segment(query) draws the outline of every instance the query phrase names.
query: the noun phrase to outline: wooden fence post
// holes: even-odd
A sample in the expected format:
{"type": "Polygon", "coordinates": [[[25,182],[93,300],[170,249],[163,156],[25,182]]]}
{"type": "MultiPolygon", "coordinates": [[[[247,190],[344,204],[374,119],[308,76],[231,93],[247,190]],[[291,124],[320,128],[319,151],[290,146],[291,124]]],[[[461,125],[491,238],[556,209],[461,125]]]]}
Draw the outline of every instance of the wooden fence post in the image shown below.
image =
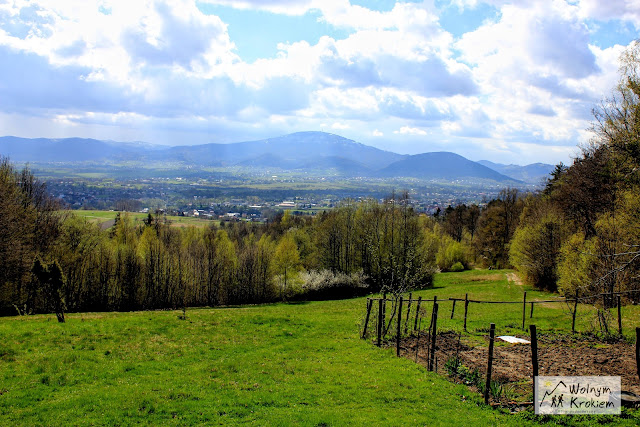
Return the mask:
{"type": "Polygon", "coordinates": [[[406,316],[404,331],[405,335],[407,334],[408,328],[408,324],[410,319],[412,300],[412,293],[409,293],[408,307],[407,311],[406,316]]]}
{"type": "Polygon", "coordinates": [[[485,404],[488,404],[490,391],[492,370],[493,356],[494,345],[495,329],[495,324],[491,322],[490,327],[490,336],[488,358],[487,371],[487,375],[484,393],[485,404]]]}
{"type": "Polygon", "coordinates": [[[455,310],[456,300],[454,299],[453,301],[451,313],[450,319],[453,319],[455,310]]]}
{"type": "Polygon", "coordinates": [[[365,322],[362,335],[362,340],[366,337],[370,315],[372,307],[373,301],[371,298],[367,298],[367,308],[365,322]]]}
{"type": "Polygon", "coordinates": [[[414,330],[415,332],[418,328],[418,323],[420,308],[422,300],[422,299],[421,295],[418,299],[416,310],[416,312],[414,324],[414,330]]]}
{"type": "Polygon", "coordinates": [[[468,292],[466,295],[465,293],[465,298],[464,317],[464,330],[466,333],[467,329],[467,317],[469,301],[468,296],[468,292]]]}
{"type": "Polygon", "coordinates": [[[431,343],[432,330],[434,322],[434,313],[436,309],[436,304],[435,304],[433,305],[432,306],[432,310],[431,314],[430,321],[427,332],[427,361],[428,363],[430,359],[431,343]]]}
{"type": "Polygon", "coordinates": [[[435,355],[437,329],[438,306],[438,303],[436,302],[433,309],[433,318],[431,336],[430,356],[429,363],[429,371],[433,371],[435,355]]]}
{"type": "Polygon", "coordinates": [[[399,299],[397,323],[396,344],[396,354],[399,358],[400,354],[400,347],[401,335],[402,323],[401,325],[402,317],[402,313],[403,299],[401,296],[399,299]]]}
{"type": "Polygon", "coordinates": [[[415,336],[416,336],[415,347],[415,363],[419,362],[418,361],[418,356],[420,340],[420,332],[418,331],[415,336]]]}
{"type": "Polygon", "coordinates": [[[533,392],[534,394],[533,399],[535,402],[535,386],[536,378],[539,374],[538,357],[537,336],[536,325],[530,325],[531,346],[532,358],[532,368],[533,376],[532,374],[533,382],[533,392]]]}
{"type": "MultiPolygon", "coordinates": [[[[383,295],[382,317],[382,320],[383,326],[386,324],[386,292],[384,292],[383,295]]],[[[383,335],[385,332],[384,326],[383,329],[383,335]]]]}
{"type": "Polygon", "coordinates": [[[639,379],[640,377],[640,327],[636,327],[636,360],[637,372],[639,379]]]}
{"type": "Polygon", "coordinates": [[[523,305],[522,324],[522,328],[524,331],[525,327],[526,309],[526,299],[527,293],[526,291],[524,292],[523,305]]]}
{"type": "Polygon", "coordinates": [[[623,336],[622,335],[622,328],[621,309],[621,297],[618,293],[617,298],[617,304],[618,324],[618,329],[619,335],[623,336]]]}
{"type": "Polygon", "coordinates": [[[377,335],[377,346],[380,347],[381,345],[381,340],[382,332],[384,327],[383,304],[383,299],[379,299],[378,302],[379,302],[378,313],[377,335]]]}
{"type": "Polygon", "coordinates": [[[578,303],[578,296],[579,294],[577,290],[576,289],[574,307],[572,321],[572,333],[575,333],[575,326],[576,318],[578,303]]]}
{"type": "Polygon", "coordinates": [[[531,302],[530,305],[530,320],[533,316],[534,306],[534,302],[531,302]]]}

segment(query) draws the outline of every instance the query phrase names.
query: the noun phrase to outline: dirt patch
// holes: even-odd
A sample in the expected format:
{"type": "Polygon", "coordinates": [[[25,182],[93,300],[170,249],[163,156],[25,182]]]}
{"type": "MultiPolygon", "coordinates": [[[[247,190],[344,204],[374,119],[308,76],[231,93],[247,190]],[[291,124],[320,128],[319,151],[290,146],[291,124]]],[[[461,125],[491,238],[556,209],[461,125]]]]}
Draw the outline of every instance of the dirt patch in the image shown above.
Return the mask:
{"type": "Polygon", "coordinates": [[[471,276],[465,276],[464,278],[464,282],[495,282],[500,281],[505,277],[501,274],[491,274],[489,275],[485,274],[481,274],[483,275],[471,276]]]}
{"type": "MultiPolygon", "coordinates": [[[[634,346],[626,342],[605,343],[582,336],[556,336],[539,338],[538,344],[539,366],[539,375],[574,375],[621,376],[623,389],[640,395],[640,382],[637,375],[634,346]]],[[[503,403],[510,400],[523,401],[531,398],[532,382],[531,347],[527,344],[508,344],[496,339],[494,350],[492,378],[504,385],[510,386],[510,394],[502,397],[503,403]]],[[[437,335],[435,358],[437,362],[437,372],[446,375],[448,371],[445,365],[447,361],[458,357],[461,363],[471,371],[476,370],[485,379],[488,351],[488,336],[485,345],[478,345],[467,338],[452,332],[444,332],[437,335]]],[[[405,338],[401,344],[401,355],[414,360],[423,365],[428,367],[428,336],[405,338]]]]}
{"type": "Polygon", "coordinates": [[[507,273],[506,276],[509,284],[513,283],[518,286],[523,286],[523,283],[519,276],[514,272],[510,272],[512,273],[507,273]]]}
{"type": "Polygon", "coordinates": [[[112,220],[105,221],[100,223],[99,225],[102,231],[109,229],[115,225],[115,220],[112,219],[112,220]]]}

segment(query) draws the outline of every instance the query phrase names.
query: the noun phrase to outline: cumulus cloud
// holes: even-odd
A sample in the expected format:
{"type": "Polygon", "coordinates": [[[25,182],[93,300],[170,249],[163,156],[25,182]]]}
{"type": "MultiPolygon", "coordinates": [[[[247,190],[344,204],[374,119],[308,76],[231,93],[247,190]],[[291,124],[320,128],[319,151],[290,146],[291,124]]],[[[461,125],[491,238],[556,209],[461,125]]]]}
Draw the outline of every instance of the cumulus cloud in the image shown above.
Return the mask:
{"type": "Polygon", "coordinates": [[[14,112],[19,111],[36,115],[40,115],[48,109],[59,111],[106,111],[110,112],[127,111],[132,110],[132,104],[136,103],[136,97],[126,93],[126,89],[107,82],[95,82],[85,80],[92,70],[82,66],[51,67],[45,58],[33,53],[22,53],[4,46],[0,46],[0,63],[12,65],[0,67],[0,110],[7,112],[14,112]]]}
{"type": "Polygon", "coordinates": [[[405,135],[416,135],[423,136],[428,134],[425,130],[417,128],[406,126],[404,126],[399,129],[393,132],[396,134],[405,135]]]}
{"type": "Polygon", "coordinates": [[[594,0],[580,0],[579,4],[581,17],[599,20],[618,20],[627,21],[633,23],[636,29],[640,29],[640,7],[636,0],[610,0],[606,1],[594,0]]]}
{"type": "Polygon", "coordinates": [[[194,0],[44,0],[0,2],[0,92],[0,115],[22,115],[25,125],[38,122],[44,136],[58,133],[57,127],[88,133],[92,125],[107,138],[117,139],[117,134],[142,140],[146,134],[164,141],[183,132],[194,142],[207,141],[207,131],[221,140],[265,136],[326,126],[353,138],[418,152],[434,147],[482,152],[493,144],[496,153],[516,152],[513,144],[524,144],[519,152],[531,152],[533,146],[569,147],[584,139],[593,105],[610,91],[617,79],[617,60],[624,46],[596,47],[592,41],[594,23],[606,20],[631,22],[639,28],[639,12],[633,1],[557,1],[457,0],[451,4],[461,10],[476,10],[482,2],[497,10],[478,27],[456,39],[441,23],[435,2],[399,3],[384,11],[342,0],[201,0],[225,8],[261,10],[274,14],[317,16],[320,25],[347,30],[342,37],[325,35],[315,39],[281,40],[276,57],[245,62],[237,52],[225,22],[217,15],[205,14],[194,0]],[[119,125],[127,132],[114,133],[119,125]]]}
{"type": "Polygon", "coordinates": [[[177,65],[186,69],[192,69],[192,61],[203,61],[207,53],[218,48],[217,44],[224,45],[224,38],[226,29],[222,22],[216,19],[205,18],[196,14],[183,14],[186,16],[179,16],[168,4],[162,3],[153,4],[154,11],[153,18],[159,22],[142,22],[140,26],[125,29],[122,36],[123,44],[135,62],[143,61],[155,65],[177,65]]]}
{"type": "MultiPolygon", "coordinates": [[[[585,113],[611,88],[615,85],[615,73],[610,68],[617,65],[618,48],[599,49],[591,44],[589,29],[583,19],[580,5],[560,1],[556,2],[527,2],[496,5],[501,8],[498,17],[486,22],[474,31],[464,34],[456,44],[461,53],[461,59],[470,64],[483,99],[480,106],[485,117],[477,118],[472,122],[482,121],[490,125],[484,136],[489,136],[499,145],[501,141],[517,142],[547,146],[575,146],[585,136],[579,131],[588,127],[590,117],[585,113]]],[[[446,130],[453,134],[474,136],[473,125],[465,122],[465,114],[460,114],[461,120],[447,123],[446,130]]]]}
{"type": "Polygon", "coordinates": [[[444,120],[454,120],[456,117],[449,102],[435,98],[427,98],[400,91],[383,91],[379,96],[380,102],[379,107],[382,114],[388,116],[430,122],[438,122],[444,120]]]}
{"type": "Polygon", "coordinates": [[[551,107],[538,104],[534,105],[532,105],[527,111],[528,113],[533,114],[545,116],[552,117],[556,116],[557,114],[551,107]]]}

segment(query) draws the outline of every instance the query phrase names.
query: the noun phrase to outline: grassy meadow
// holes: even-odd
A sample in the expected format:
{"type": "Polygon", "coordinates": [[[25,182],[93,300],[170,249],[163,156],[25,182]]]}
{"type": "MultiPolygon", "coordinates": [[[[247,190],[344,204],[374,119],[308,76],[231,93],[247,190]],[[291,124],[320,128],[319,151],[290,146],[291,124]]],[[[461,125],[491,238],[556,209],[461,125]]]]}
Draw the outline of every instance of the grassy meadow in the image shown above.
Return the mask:
{"type": "MultiPolygon", "coordinates": [[[[53,315],[0,318],[0,425],[200,425],[204,424],[305,425],[523,425],[539,423],[532,415],[511,415],[482,405],[481,396],[404,358],[396,358],[393,349],[380,349],[359,338],[366,298],[348,300],[236,307],[188,309],[185,321],[181,311],[69,314],[65,324],[58,324],[53,315]]],[[[505,279],[510,271],[474,271],[436,275],[435,288],[415,294],[427,298],[471,295],[475,299],[522,299],[523,286],[505,279]]],[[[522,306],[482,306],[470,305],[469,332],[480,339],[489,322],[497,323],[498,333],[517,332],[522,306]]],[[[537,307],[533,317],[541,331],[571,327],[567,312],[558,306],[537,307]]],[[[443,303],[441,329],[461,329],[462,310],[450,321],[450,303],[443,303]]],[[[631,335],[631,324],[637,324],[639,312],[636,307],[625,309],[625,325],[631,335]]],[[[578,424],[581,419],[545,418],[545,423],[578,424]]],[[[614,419],[613,424],[635,425],[639,418],[614,419]]],[[[588,327],[587,315],[581,317],[580,327],[588,327]]],[[[531,292],[532,296],[548,299],[549,294],[531,292]]]]}
{"type": "MultiPolygon", "coordinates": [[[[467,329],[471,336],[484,337],[491,323],[496,323],[496,335],[515,335],[522,334],[522,304],[524,292],[527,291],[527,302],[536,301],[563,300],[563,296],[542,291],[522,284],[513,270],[471,270],[459,273],[445,273],[436,275],[433,289],[416,293],[426,299],[432,299],[436,295],[438,299],[463,298],[467,292],[470,300],[485,301],[517,301],[517,304],[469,304],[467,329]]],[[[526,307],[525,326],[527,336],[529,324],[537,325],[538,335],[571,333],[573,304],[559,303],[535,304],[533,317],[530,317],[530,303],[526,307]]],[[[454,318],[450,319],[453,301],[441,301],[438,322],[438,330],[463,331],[464,302],[458,301],[455,308],[454,318]]],[[[579,304],[576,319],[576,333],[596,333],[599,329],[597,322],[597,309],[590,305],[579,304]]],[[[640,325],[640,306],[626,305],[621,309],[623,332],[626,338],[635,340],[635,327],[640,325]]],[[[617,313],[615,309],[610,309],[611,330],[617,332],[617,313]]]]}
{"type": "MultiPolygon", "coordinates": [[[[80,217],[86,218],[88,220],[100,224],[114,220],[118,212],[114,211],[88,210],[72,210],[70,212],[80,217]]],[[[210,220],[193,217],[173,216],[167,215],[165,219],[169,220],[172,226],[181,227],[193,226],[200,227],[205,227],[212,224],[219,225],[220,222],[216,220],[210,220]]],[[[140,223],[149,216],[147,213],[131,212],[126,214],[135,222],[140,223]]]]}

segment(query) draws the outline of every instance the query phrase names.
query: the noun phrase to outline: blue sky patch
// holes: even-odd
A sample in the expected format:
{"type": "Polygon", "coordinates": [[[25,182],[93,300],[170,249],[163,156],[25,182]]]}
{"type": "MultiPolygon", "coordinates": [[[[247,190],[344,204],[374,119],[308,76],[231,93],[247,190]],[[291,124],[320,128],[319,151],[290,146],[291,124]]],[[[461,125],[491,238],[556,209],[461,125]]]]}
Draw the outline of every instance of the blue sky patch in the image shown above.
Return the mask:
{"type": "Polygon", "coordinates": [[[440,12],[439,21],[443,28],[457,38],[468,32],[473,31],[481,26],[486,20],[498,20],[500,16],[499,10],[490,5],[484,4],[480,4],[473,8],[466,8],[462,10],[457,6],[453,5],[448,1],[440,1],[435,2],[440,12]]]}
{"type": "Polygon", "coordinates": [[[633,24],[629,22],[625,22],[618,20],[613,20],[605,22],[596,22],[592,20],[585,22],[589,28],[591,33],[590,35],[591,43],[600,48],[603,49],[617,45],[626,45],[630,39],[638,38],[640,35],[634,28],[633,24]]]}
{"type": "Polygon", "coordinates": [[[277,47],[278,43],[293,43],[305,40],[311,45],[315,45],[322,36],[329,36],[337,40],[348,37],[351,32],[344,29],[337,28],[319,19],[321,15],[316,11],[311,11],[301,16],[292,16],[276,14],[259,10],[241,10],[228,7],[202,3],[198,3],[198,7],[203,13],[220,17],[228,26],[228,32],[232,42],[236,45],[236,52],[244,62],[252,63],[259,58],[275,58],[278,51],[277,47]]]}

